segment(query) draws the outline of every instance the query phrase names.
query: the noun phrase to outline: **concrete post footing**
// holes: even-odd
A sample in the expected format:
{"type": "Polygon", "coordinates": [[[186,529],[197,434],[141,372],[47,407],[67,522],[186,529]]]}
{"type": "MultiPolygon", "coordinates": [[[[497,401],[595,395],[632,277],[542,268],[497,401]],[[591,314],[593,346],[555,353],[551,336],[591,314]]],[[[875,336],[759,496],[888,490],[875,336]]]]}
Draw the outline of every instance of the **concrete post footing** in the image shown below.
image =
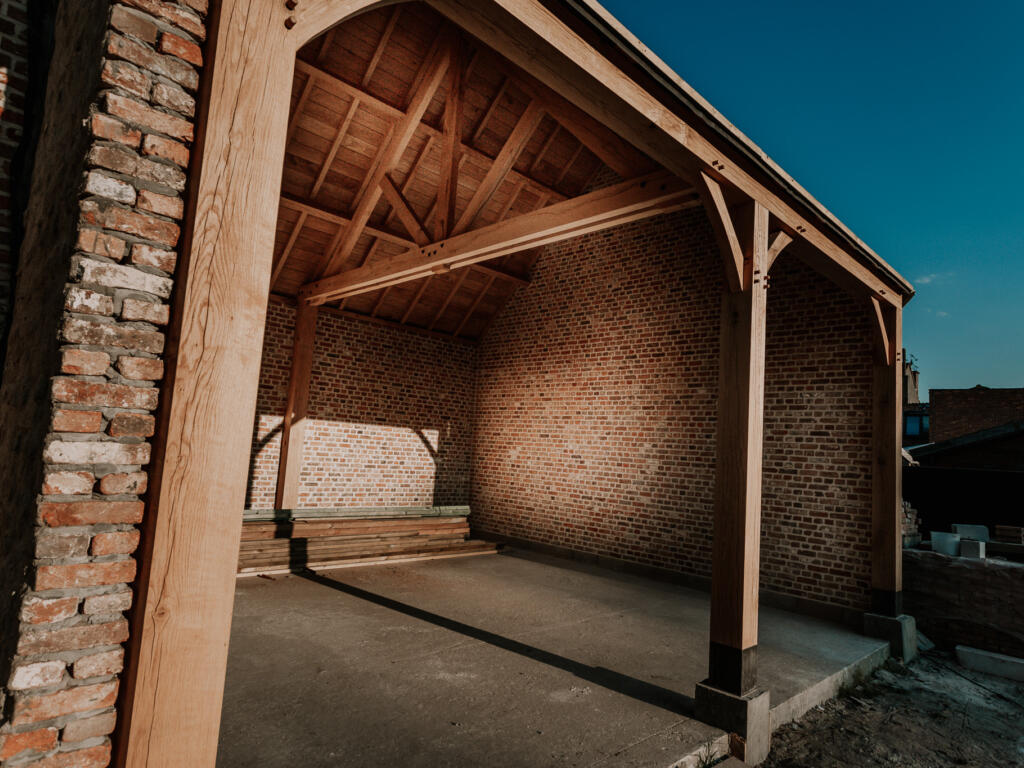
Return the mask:
{"type": "Polygon", "coordinates": [[[865,612],[863,630],[865,635],[889,641],[892,656],[900,658],[907,664],[917,656],[917,644],[916,621],[911,615],[903,614],[894,617],[865,612]]]}
{"type": "Polygon", "coordinates": [[[765,760],[769,752],[771,735],[770,696],[768,691],[756,689],[745,695],[737,695],[709,686],[706,681],[696,684],[694,715],[699,720],[730,733],[730,753],[748,765],[757,765],[765,760]]]}

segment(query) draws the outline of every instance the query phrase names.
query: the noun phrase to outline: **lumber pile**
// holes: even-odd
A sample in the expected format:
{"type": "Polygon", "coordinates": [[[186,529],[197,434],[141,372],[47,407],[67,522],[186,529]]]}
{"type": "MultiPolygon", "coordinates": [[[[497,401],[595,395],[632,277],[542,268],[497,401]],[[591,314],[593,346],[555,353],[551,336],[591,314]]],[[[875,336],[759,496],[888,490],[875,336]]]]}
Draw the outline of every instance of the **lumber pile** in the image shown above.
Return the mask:
{"type": "Polygon", "coordinates": [[[238,570],[240,574],[296,571],[317,567],[335,567],[400,560],[421,559],[492,553],[497,551],[497,544],[469,539],[468,507],[450,508],[410,508],[374,510],[322,510],[292,511],[285,514],[269,512],[247,514],[244,518],[238,570]]]}

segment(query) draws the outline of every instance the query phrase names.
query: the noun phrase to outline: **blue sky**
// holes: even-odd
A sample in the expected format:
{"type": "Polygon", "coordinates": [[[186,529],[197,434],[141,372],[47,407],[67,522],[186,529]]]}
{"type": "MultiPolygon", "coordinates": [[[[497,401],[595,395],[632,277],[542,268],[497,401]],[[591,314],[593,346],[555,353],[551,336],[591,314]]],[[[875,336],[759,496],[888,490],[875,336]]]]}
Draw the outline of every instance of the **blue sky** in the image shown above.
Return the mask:
{"type": "Polygon", "coordinates": [[[886,2],[826,3],[806,1],[699,3],[659,0],[603,0],[609,10],[858,235],[916,286],[917,294],[905,310],[903,342],[922,370],[922,387],[1024,387],[1024,2],[886,2]]]}

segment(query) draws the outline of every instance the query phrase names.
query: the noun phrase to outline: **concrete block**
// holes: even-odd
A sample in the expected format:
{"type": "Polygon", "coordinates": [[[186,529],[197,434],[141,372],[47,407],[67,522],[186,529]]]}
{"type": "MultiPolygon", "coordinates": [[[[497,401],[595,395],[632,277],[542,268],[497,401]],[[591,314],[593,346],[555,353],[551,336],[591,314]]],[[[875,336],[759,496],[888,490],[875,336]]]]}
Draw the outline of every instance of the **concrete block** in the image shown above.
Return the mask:
{"type": "Polygon", "coordinates": [[[730,751],[733,756],[741,760],[747,765],[758,765],[766,759],[770,748],[771,728],[769,692],[756,689],[747,695],[741,696],[726,692],[701,682],[696,685],[694,713],[696,718],[708,724],[726,731],[730,734],[730,751]]]}
{"type": "Polygon", "coordinates": [[[953,532],[960,535],[961,541],[968,539],[983,542],[991,541],[988,526],[972,524],[953,524],[953,532]]]}
{"type": "Polygon", "coordinates": [[[965,558],[980,559],[985,559],[986,555],[986,542],[982,540],[965,539],[961,538],[960,547],[960,556],[965,558]]]}
{"type": "Polygon", "coordinates": [[[966,668],[985,673],[1013,680],[1024,682],[1024,659],[959,645],[954,649],[959,663],[966,668]]]}
{"type": "Polygon", "coordinates": [[[955,556],[959,555],[960,538],[959,534],[932,531],[931,542],[933,551],[937,553],[955,556]]]}
{"type": "Polygon", "coordinates": [[[895,617],[865,612],[864,617],[864,634],[870,637],[875,637],[889,641],[892,655],[908,663],[916,657],[917,651],[916,622],[913,617],[905,614],[895,617]]]}

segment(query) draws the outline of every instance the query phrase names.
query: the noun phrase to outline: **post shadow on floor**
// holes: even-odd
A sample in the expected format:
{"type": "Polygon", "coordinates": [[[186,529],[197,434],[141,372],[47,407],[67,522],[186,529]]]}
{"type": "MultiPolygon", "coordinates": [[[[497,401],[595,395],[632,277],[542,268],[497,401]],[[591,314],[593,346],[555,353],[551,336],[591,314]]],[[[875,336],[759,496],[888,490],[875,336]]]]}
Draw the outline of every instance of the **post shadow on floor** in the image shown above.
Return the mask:
{"type": "Polygon", "coordinates": [[[692,717],[694,702],[691,697],[602,667],[594,667],[447,617],[335,580],[306,568],[296,575],[321,585],[442,628],[570,673],[595,685],[683,716],[692,717]]]}

